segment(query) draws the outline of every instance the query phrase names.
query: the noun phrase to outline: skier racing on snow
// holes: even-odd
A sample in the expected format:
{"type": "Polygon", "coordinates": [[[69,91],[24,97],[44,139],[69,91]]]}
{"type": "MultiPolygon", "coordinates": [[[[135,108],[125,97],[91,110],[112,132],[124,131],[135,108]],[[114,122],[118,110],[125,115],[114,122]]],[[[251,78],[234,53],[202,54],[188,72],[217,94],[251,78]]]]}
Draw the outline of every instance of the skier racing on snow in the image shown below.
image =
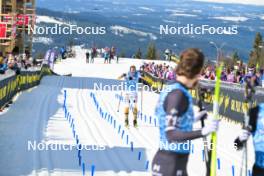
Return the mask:
{"type": "Polygon", "coordinates": [[[132,106],[133,110],[133,123],[134,127],[137,127],[137,117],[138,111],[137,107],[138,95],[138,86],[139,80],[141,77],[140,72],[136,70],[136,68],[133,64],[130,68],[129,72],[127,73],[122,74],[118,79],[120,79],[124,78],[125,80],[125,90],[126,88],[125,101],[126,105],[124,110],[125,118],[125,126],[129,127],[129,107],[132,106]]]}

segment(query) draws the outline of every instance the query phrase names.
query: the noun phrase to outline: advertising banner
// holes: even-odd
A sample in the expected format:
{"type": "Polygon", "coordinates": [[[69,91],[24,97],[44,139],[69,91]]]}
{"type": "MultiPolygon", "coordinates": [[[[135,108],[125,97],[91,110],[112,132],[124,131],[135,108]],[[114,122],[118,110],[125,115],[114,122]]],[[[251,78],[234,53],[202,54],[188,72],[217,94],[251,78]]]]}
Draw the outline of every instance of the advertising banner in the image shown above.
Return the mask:
{"type": "MultiPolygon", "coordinates": [[[[222,82],[221,86],[220,101],[220,115],[224,118],[226,118],[231,121],[238,122],[243,122],[245,109],[246,109],[246,104],[244,100],[244,86],[242,85],[237,84],[231,85],[230,83],[226,83],[222,82]]],[[[145,72],[141,72],[143,76],[142,77],[142,82],[150,86],[159,92],[163,90],[167,85],[172,84],[175,82],[173,81],[169,81],[157,78],[150,74],[145,72]]],[[[214,85],[215,85],[214,81],[202,80],[201,79],[200,84],[202,89],[206,90],[205,101],[205,107],[208,111],[212,111],[213,109],[213,100],[214,85]]],[[[259,87],[258,87],[253,97],[253,106],[260,103],[260,102],[264,102],[264,89],[259,87]]],[[[191,93],[193,98],[194,104],[196,104],[197,95],[196,90],[190,90],[191,93]]]]}

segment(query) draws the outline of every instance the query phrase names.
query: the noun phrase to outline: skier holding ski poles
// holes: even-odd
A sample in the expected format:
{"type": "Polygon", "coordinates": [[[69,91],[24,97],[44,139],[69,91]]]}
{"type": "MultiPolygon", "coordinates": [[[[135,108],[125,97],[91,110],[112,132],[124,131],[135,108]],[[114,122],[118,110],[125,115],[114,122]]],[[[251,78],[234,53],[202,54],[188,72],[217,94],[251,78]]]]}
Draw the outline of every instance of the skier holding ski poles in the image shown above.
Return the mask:
{"type": "Polygon", "coordinates": [[[131,104],[133,108],[133,117],[134,115],[133,123],[134,127],[137,127],[137,115],[138,111],[137,107],[138,95],[138,83],[141,76],[139,71],[137,71],[135,66],[133,64],[130,68],[129,72],[127,73],[122,74],[118,79],[120,79],[124,78],[125,80],[125,88],[127,92],[126,92],[125,96],[125,100],[126,104],[124,112],[125,116],[125,126],[128,127],[129,125],[129,118],[128,120],[129,114],[129,108],[131,104]]]}
{"type": "Polygon", "coordinates": [[[204,56],[202,52],[197,49],[191,48],[186,50],[181,54],[179,63],[176,70],[176,82],[168,86],[165,90],[161,92],[156,109],[156,115],[159,119],[160,137],[160,148],[156,153],[152,163],[152,176],[187,176],[187,164],[190,151],[190,147],[184,148],[182,144],[190,144],[190,140],[203,137],[217,131],[219,122],[220,121],[207,115],[208,122],[201,130],[193,130],[193,124],[201,119],[208,112],[202,111],[195,115],[193,111],[193,102],[191,94],[189,93],[189,89],[195,88],[198,83],[204,61],[204,56]]]}
{"type": "Polygon", "coordinates": [[[254,136],[253,137],[253,141],[255,150],[255,161],[252,172],[252,176],[263,176],[264,174],[264,103],[260,104],[256,107],[252,108],[249,113],[250,120],[249,121],[249,127],[251,128],[244,129],[242,130],[240,135],[239,136],[235,141],[236,146],[239,150],[242,149],[244,145],[247,141],[250,135],[254,136]]]}
{"type": "Polygon", "coordinates": [[[245,120],[243,128],[240,133],[238,137],[235,141],[235,146],[236,146],[238,150],[244,149],[243,154],[242,163],[240,176],[245,170],[245,174],[248,175],[247,156],[247,139],[248,141],[250,135],[254,136],[253,137],[253,140],[255,152],[255,162],[252,171],[252,176],[263,176],[264,174],[264,103],[262,103],[255,107],[251,108],[252,102],[252,98],[255,91],[252,85],[252,83],[250,79],[246,81],[246,103],[249,103],[249,108],[248,112],[245,112],[245,120]],[[245,169],[244,169],[244,165],[245,165],[245,169]]]}

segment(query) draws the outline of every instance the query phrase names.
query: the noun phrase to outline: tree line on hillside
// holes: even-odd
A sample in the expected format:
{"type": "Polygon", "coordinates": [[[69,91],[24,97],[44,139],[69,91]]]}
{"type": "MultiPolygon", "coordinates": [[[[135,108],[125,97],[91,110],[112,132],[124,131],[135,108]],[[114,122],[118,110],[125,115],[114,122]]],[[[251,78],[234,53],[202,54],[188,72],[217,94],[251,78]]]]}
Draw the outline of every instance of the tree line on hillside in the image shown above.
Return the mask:
{"type": "MultiPolygon", "coordinates": [[[[250,53],[248,61],[248,67],[252,68],[253,67],[261,69],[264,69],[264,51],[263,40],[262,36],[259,32],[257,33],[256,34],[255,39],[253,43],[253,47],[250,53]]],[[[134,55],[134,58],[140,59],[144,59],[157,60],[161,58],[161,55],[154,42],[150,42],[147,48],[147,51],[145,55],[142,52],[141,48],[138,48],[134,55]]],[[[223,53],[220,53],[220,57],[219,60],[223,62],[225,67],[228,68],[232,68],[236,65],[238,64],[243,65],[243,61],[240,57],[238,52],[234,51],[231,56],[224,56],[223,53]]],[[[209,61],[205,64],[211,64],[213,63],[209,61]]]]}

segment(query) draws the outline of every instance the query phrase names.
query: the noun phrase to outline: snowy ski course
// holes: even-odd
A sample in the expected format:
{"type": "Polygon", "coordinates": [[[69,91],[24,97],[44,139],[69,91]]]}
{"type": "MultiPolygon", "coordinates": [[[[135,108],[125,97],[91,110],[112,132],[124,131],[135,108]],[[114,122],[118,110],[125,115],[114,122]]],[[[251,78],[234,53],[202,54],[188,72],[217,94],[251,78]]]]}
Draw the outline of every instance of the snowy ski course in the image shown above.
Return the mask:
{"type": "MultiPolygon", "coordinates": [[[[94,90],[94,83],[101,83],[105,85],[115,85],[121,82],[115,78],[128,71],[130,65],[135,64],[138,68],[142,60],[121,59],[119,64],[114,63],[110,65],[103,63],[103,58],[95,58],[95,64],[85,64],[85,51],[79,47],[76,47],[77,56],[63,61],[55,65],[55,72],[62,74],[72,73],[73,77],[55,76],[45,76],[38,87],[22,92],[10,107],[0,114],[0,176],[34,175],[63,175],[126,176],[146,176],[151,175],[151,161],[159,145],[159,137],[158,122],[154,115],[154,109],[159,95],[152,92],[143,91],[143,113],[139,115],[138,122],[139,126],[136,130],[132,125],[132,113],[130,113],[130,129],[124,128],[124,102],[121,101],[119,113],[117,109],[119,99],[125,94],[118,91],[112,91],[94,90]],[[67,146],[73,145],[73,150],[28,150],[28,141],[45,144],[63,144],[67,146]],[[77,150],[78,143],[89,148],[103,146],[105,150],[77,150]]],[[[232,143],[242,126],[226,122],[222,119],[218,135],[218,165],[217,176],[239,176],[242,153],[234,150],[232,143]]],[[[193,140],[193,149],[189,159],[188,170],[190,176],[200,176],[205,175],[205,164],[203,160],[203,152],[202,139],[193,140]]],[[[249,163],[251,168],[254,158],[252,145],[249,144],[249,163]]],[[[140,91],[139,93],[138,109],[141,109],[140,91]]],[[[201,127],[199,122],[195,128],[201,127]]]]}

